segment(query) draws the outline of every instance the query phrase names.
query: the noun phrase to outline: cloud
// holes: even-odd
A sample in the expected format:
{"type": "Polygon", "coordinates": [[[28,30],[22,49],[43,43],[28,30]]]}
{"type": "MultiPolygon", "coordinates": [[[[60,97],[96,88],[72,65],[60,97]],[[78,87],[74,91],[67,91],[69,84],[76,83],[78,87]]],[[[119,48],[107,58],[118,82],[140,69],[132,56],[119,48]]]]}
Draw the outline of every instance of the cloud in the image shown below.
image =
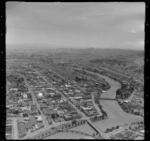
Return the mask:
{"type": "Polygon", "coordinates": [[[122,44],[119,45],[126,48],[139,49],[141,49],[139,50],[144,49],[145,42],[143,41],[145,40],[140,39],[142,40],[138,40],[126,42],[122,44]]]}
{"type": "Polygon", "coordinates": [[[145,27],[144,23],[140,22],[139,22],[135,24],[133,28],[133,30],[132,28],[130,32],[133,33],[144,32],[144,27],[145,27]]]}
{"type": "Polygon", "coordinates": [[[144,40],[139,40],[141,41],[137,41],[137,45],[140,46],[144,46],[145,43],[144,40]]]}
{"type": "Polygon", "coordinates": [[[68,46],[72,45],[75,46],[82,46],[105,47],[112,47],[129,42],[133,42],[137,40],[141,40],[145,37],[143,36],[144,28],[144,22],[145,10],[144,12],[145,4],[143,3],[131,3],[123,2],[95,3],[33,3],[17,3],[7,2],[6,7],[6,22],[7,26],[6,41],[8,43],[32,43],[43,43],[45,42],[50,44],[68,46]]]}

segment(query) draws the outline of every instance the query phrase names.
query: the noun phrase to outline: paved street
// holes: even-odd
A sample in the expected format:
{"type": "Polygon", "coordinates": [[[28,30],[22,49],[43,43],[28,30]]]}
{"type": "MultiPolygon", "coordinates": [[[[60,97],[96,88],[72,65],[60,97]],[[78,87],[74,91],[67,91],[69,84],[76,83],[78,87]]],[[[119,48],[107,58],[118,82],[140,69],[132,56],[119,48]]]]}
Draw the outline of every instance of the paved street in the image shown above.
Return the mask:
{"type": "Polygon", "coordinates": [[[39,103],[38,103],[36,98],[34,94],[33,93],[32,89],[31,88],[26,80],[27,79],[23,76],[27,87],[28,87],[29,92],[32,94],[33,102],[37,107],[37,109],[41,112],[42,120],[43,118],[44,127],[47,128],[49,127],[48,120],[47,122],[46,118],[43,113],[40,109],[40,107],[39,103]]]}
{"type": "Polygon", "coordinates": [[[99,115],[101,116],[102,114],[98,106],[95,102],[94,98],[94,94],[91,94],[92,98],[93,105],[96,109],[99,115]]]}
{"type": "Polygon", "coordinates": [[[12,124],[13,132],[12,136],[14,136],[11,138],[15,139],[18,139],[19,138],[18,133],[17,120],[17,118],[11,118],[12,120],[12,124]]]}

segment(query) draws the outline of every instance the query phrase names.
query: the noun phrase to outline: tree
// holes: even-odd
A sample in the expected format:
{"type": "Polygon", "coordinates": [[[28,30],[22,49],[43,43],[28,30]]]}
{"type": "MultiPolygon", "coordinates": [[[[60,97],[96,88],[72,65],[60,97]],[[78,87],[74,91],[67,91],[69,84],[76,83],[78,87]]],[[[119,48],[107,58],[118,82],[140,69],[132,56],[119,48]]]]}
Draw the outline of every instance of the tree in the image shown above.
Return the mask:
{"type": "Polygon", "coordinates": [[[116,128],[112,127],[111,130],[112,131],[116,128]]]}
{"type": "Polygon", "coordinates": [[[116,129],[119,129],[119,126],[117,124],[116,129]]]}
{"type": "Polygon", "coordinates": [[[95,137],[97,135],[94,133],[91,135],[95,137]]]}

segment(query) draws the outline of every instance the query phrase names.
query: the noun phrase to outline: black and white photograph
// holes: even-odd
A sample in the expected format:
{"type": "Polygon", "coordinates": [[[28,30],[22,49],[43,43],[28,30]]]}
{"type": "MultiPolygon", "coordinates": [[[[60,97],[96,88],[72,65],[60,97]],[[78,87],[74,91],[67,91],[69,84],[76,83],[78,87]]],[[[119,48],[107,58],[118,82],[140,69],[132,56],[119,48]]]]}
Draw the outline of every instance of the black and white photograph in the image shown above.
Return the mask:
{"type": "Polygon", "coordinates": [[[58,139],[62,140],[69,139],[82,140],[86,139],[101,140],[144,140],[145,138],[144,82],[145,34],[146,4],[143,2],[32,2],[6,1],[6,38],[5,42],[6,46],[6,92],[5,96],[6,102],[6,121],[5,136],[6,140],[49,140],[58,139]]]}

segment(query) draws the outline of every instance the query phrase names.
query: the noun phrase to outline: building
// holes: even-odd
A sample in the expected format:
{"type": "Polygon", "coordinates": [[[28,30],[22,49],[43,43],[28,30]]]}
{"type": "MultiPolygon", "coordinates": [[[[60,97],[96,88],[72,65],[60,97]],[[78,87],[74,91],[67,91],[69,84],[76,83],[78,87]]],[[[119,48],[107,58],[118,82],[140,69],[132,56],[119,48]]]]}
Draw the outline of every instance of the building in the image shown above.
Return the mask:
{"type": "Polygon", "coordinates": [[[92,110],[93,108],[94,107],[90,106],[85,107],[81,106],[82,109],[85,110],[92,110]]]}
{"type": "Polygon", "coordinates": [[[67,121],[72,120],[72,116],[67,114],[65,116],[64,114],[64,119],[67,121]]]}
{"type": "Polygon", "coordinates": [[[28,97],[26,93],[22,93],[23,99],[27,99],[28,97]]]}
{"type": "Polygon", "coordinates": [[[73,119],[80,119],[82,116],[79,114],[74,114],[72,115],[73,119]]]}
{"type": "Polygon", "coordinates": [[[38,121],[42,121],[42,116],[38,115],[39,116],[35,116],[37,122],[38,121]]]}
{"type": "Polygon", "coordinates": [[[78,96],[72,98],[76,100],[78,99],[82,99],[82,96],[80,96],[76,97],[78,96]]]}

